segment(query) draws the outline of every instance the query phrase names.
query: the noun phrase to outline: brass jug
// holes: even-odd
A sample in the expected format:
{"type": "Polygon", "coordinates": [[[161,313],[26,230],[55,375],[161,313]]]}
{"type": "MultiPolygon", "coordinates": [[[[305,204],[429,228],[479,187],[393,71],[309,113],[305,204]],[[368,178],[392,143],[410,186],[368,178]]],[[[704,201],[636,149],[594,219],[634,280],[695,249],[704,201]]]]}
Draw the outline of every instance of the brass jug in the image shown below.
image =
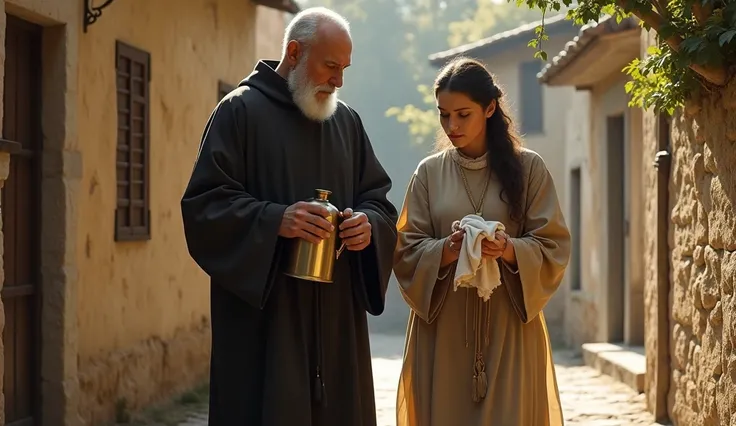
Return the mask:
{"type": "Polygon", "coordinates": [[[286,267],[283,271],[285,275],[305,280],[327,283],[332,283],[334,263],[339,254],[335,255],[338,237],[338,228],[341,212],[327,200],[332,191],[324,189],[316,189],[316,197],[307,201],[324,206],[330,214],[326,218],[335,228],[329,237],[316,244],[310,242],[300,238],[296,238],[289,241],[290,245],[286,267]]]}

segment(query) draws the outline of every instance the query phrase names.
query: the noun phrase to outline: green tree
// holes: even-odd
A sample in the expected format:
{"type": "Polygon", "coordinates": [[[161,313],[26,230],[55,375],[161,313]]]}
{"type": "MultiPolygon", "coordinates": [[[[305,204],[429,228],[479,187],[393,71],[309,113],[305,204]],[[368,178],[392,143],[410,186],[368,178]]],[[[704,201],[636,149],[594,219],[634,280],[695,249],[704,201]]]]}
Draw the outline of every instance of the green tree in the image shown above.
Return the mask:
{"type": "Polygon", "coordinates": [[[361,53],[353,57],[354,65],[346,71],[346,85],[341,91],[342,96],[358,109],[373,132],[372,138],[403,143],[408,139],[420,145],[433,139],[438,124],[430,87],[437,71],[428,64],[427,57],[432,53],[485,37],[540,18],[540,11],[521,8],[496,0],[302,0],[302,6],[326,6],[342,14],[350,20],[353,34],[354,51],[361,53]],[[396,119],[387,119],[385,111],[396,119]],[[394,105],[406,105],[399,108],[394,105]]]}
{"type": "MultiPolygon", "coordinates": [[[[629,105],[647,108],[652,107],[657,110],[671,113],[691,95],[703,89],[716,89],[724,85],[729,80],[736,62],[736,2],[731,0],[582,0],[568,12],[568,17],[580,23],[599,20],[604,15],[614,16],[618,21],[628,16],[635,15],[647,30],[654,30],[657,35],[657,45],[650,48],[645,59],[632,61],[624,70],[632,79],[625,87],[631,97],[629,105]]],[[[557,10],[571,4],[571,0],[524,0],[528,6],[544,11],[557,10]]]]}
{"type": "Polygon", "coordinates": [[[496,0],[454,0],[450,8],[450,1],[425,0],[415,0],[408,2],[413,5],[406,19],[409,29],[407,33],[407,46],[402,57],[412,66],[416,88],[419,98],[398,103],[386,110],[386,115],[407,126],[412,142],[418,144],[424,144],[433,140],[439,129],[434,97],[431,86],[437,71],[428,65],[427,56],[432,53],[476,41],[494,34],[515,28],[526,23],[540,20],[542,15],[539,11],[496,0]]]}
{"type": "Polygon", "coordinates": [[[479,40],[494,34],[513,29],[526,23],[541,20],[540,11],[507,3],[502,0],[476,0],[475,10],[467,18],[449,23],[448,47],[454,47],[479,40]]]}

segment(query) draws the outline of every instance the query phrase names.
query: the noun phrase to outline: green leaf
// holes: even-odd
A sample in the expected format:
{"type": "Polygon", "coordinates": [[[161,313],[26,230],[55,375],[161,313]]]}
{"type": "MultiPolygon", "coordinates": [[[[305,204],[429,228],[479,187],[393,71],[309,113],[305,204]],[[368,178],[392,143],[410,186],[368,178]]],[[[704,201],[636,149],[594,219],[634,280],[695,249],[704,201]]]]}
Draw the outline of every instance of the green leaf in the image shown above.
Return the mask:
{"type": "Polygon", "coordinates": [[[736,30],[730,30],[721,34],[718,40],[721,47],[725,46],[727,44],[731,43],[731,41],[736,35],[736,30]]]}
{"type": "Polygon", "coordinates": [[[668,22],[664,22],[661,26],[658,32],[658,33],[662,38],[666,39],[676,34],[677,34],[677,30],[675,26],[668,22]]]}
{"type": "Polygon", "coordinates": [[[704,40],[699,37],[691,37],[686,39],[681,43],[680,48],[683,52],[690,53],[690,54],[694,53],[699,50],[704,46],[704,40]]]}

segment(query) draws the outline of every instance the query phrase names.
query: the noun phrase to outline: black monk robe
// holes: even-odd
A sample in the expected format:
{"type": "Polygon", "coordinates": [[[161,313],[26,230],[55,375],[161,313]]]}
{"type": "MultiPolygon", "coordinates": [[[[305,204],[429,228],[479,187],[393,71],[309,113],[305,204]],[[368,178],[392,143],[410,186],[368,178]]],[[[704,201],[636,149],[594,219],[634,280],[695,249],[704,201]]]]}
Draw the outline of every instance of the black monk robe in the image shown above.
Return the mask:
{"type": "Polygon", "coordinates": [[[366,311],[377,316],[383,311],[396,240],[397,209],[386,199],[392,182],[377,159],[357,113],[341,102],[335,115],[323,124],[306,119],[294,103],[285,80],[274,71],[277,63],[261,61],[247,78],[218,104],[206,126],[197,160],[181,203],[186,239],[191,256],[211,278],[212,341],[209,426],[376,426],[376,416],[366,311]],[[290,204],[313,197],[316,187],[332,190],[330,200],[340,211],[349,207],[366,214],[372,226],[372,243],[361,252],[344,251],[336,263],[333,284],[315,283],[283,276],[280,269],[287,256],[285,240],[277,235],[284,211],[290,204]]]}

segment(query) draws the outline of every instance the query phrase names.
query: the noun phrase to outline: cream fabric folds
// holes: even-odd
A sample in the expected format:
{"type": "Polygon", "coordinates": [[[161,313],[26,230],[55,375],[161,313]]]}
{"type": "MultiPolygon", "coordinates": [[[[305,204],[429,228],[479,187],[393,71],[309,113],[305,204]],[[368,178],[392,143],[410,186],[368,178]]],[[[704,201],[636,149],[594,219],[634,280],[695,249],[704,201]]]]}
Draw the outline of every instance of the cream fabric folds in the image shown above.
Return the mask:
{"type": "Polygon", "coordinates": [[[487,221],[475,214],[471,214],[462,218],[459,227],[465,231],[465,235],[457,263],[454,279],[454,290],[463,287],[476,287],[478,296],[485,301],[489,299],[493,291],[502,284],[498,262],[487,262],[482,255],[482,241],[487,240],[494,241],[496,231],[505,231],[505,226],[497,221],[487,221]]]}

